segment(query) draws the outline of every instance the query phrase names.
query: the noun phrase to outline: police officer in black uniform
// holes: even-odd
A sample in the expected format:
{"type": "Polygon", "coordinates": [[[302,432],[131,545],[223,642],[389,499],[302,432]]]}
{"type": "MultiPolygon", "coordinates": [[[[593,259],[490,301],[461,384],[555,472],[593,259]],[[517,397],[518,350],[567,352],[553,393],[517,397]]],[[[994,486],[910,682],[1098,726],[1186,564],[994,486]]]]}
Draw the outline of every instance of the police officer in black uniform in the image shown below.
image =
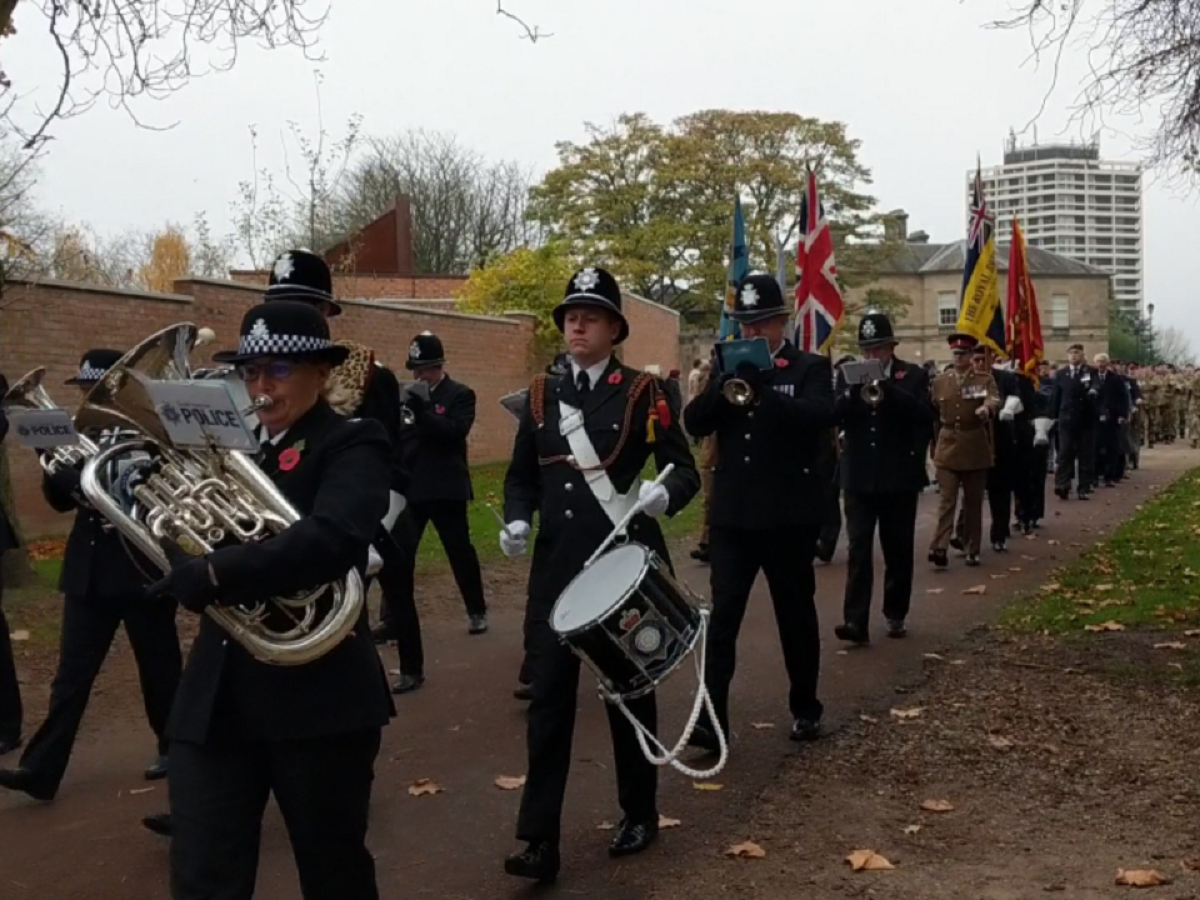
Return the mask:
{"type": "MultiPolygon", "coordinates": [[[[833,422],[833,377],[829,359],[800,351],[783,336],[788,315],[779,286],[772,275],[750,275],[740,283],[732,316],[741,323],[744,338],[766,337],[773,357],[773,368],[763,372],[744,362],[735,372],[713,378],[705,392],[692,400],[683,414],[688,433],[697,436],[717,435],[719,461],[714,471],[710,543],[713,612],[709,638],[707,682],[721,726],[728,734],[728,695],[736,664],[736,643],[754,580],[762,570],[769,586],[790,683],[789,704],[793,719],[792,740],[807,740],[818,736],[823,707],[817,696],[820,651],[813,562],[820,529],[825,520],[825,474],[819,464],[823,443],[833,422]],[[751,406],[736,406],[725,397],[723,387],[731,376],[749,383],[755,398],[751,406]]],[[[716,735],[706,722],[692,735],[693,744],[715,751],[716,735]]]]}
{"type": "MultiPolygon", "coordinates": [[[[424,683],[424,660],[420,624],[410,581],[405,578],[404,547],[410,527],[403,513],[410,480],[410,462],[415,440],[415,430],[404,425],[399,383],[394,373],[372,355],[365,384],[361,385],[357,405],[332,404],[335,411],[350,418],[373,419],[383,425],[391,443],[391,491],[388,534],[380,533],[374,545],[384,564],[378,574],[381,590],[380,624],[373,633],[376,643],[397,642],[401,675],[392,690],[398,694],[412,692],[424,683]]],[[[312,304],[328,319],[340,316],[343,310],[333,297],[332,273],[324,259],[308,251],[292,250],[279,255],[272,268],[264,301],[287,300],[312,304]]],[[[334,380],[346,385],[353,377],[339,378],[335,371],[334,380]]],[[[343,341],[346,346],[360,352],[364,349],[343,341]]]]}
{"type": "MultiPolygon", "coordinates": [[[[644,512],[629,523],[628,536],[670,561],[662,532],[652,517],[679,512],[699,490],[699,477],[688,443],[659,380],[622,364],[612,354],[629,333],[618,282],[606,270],[588,267],[575,274],[553,315],[572,356],[569,376],[538,376],[517,433],[505,485],[505,530],[501,535],[502,550],[510,557],[524,552],[535,512],[540,520],[530,574],[527,648],[530,654],[533,699],[529,707],[528,770],[516,835],[529,846],[505,860],[508,874],[548,882],[557,878],[562,806],[571,759],[580,662],[551,629],[549,618],[554,603],[629,508],[640,501],[644,512]],[[662,486],[640,481],[640,474],[651,455],[659,468],[675,465],[662,486]]],[[[658,834],[657,771],[641,751],[633,727],[614,706],[608,706],[622,818],[608,850],[612,857],[644,851],[658,834]]],[[[656,727],[656,703],[652,694],[627,703],[630,711],[652,732],[656,727]]]]}
{"type": "MultiPolygon", "coordinates": [[[[138,668],[147,719],[158,738],[158,756],[144,774],[148,781],[167,777],[166,727],[182,664],[173,601],[148,601],[145,588],[159,575],[157,568],[123,539],[85,500],[80,490],[81,468],[64,466],[43,477],[42,489],[47,502],[58,512],[75,511],[75,521],[67,542],[59,588],[64,594],[59,665],[52,684],[48,715],[25,749],[16,769],[0,770],[0,787],[23,792],[37,800],[53,800],[64,776],[93,685],[119,626],[124,625],[138,668]]],[[[85,395],[122,355],[118,350],[96,349],[83,354],[78,374],[65,383],[78,386],[85,395]]],[[[92,436],[103,448],[115,438],[108,433],[92,436]]]]}
{"type": "MultiPolygon", "coordinates": [[[[256,660],[211,617],[204,616],[180,683],[169,726],[172,743],[171,802],[171,894],[174,900],[249,897],[254,893],[263,813],[269,796],[274,794],[293,846],[304,900],[374,900],[378,897],[372,856],[365,844],[373,770],[384,726],[394,711],[364,607],[348,638],[313,662],[285,667],[256,660]]],[[[331,343],[327,324],[311,305],[282,301],[252,307],[243,319],[238,348],[213,358],[236,365],[252,396],[267,395],[275,401],[257,416],[266,435],[257,463],[302,516],[299,521],[265,541],[227,546],[193,558],[168,543],[173,570],[150,589],[151,597],[175,596],[183,607],[199,615],[210,605],[253,605],[273,597],[288,597],[343,578],[350,569],[365,570],[369,552],[387,508],[391,445],[378,422],[343,418],[320,396],[331,367],[345,359],[347,349],[331,343]]]]}
{"type": "Polygon", "coordinates": [[[897,342],[891,320],[883,313],[869,313],[859,323],[858,342],[865,355],[882,363],[884,376],[877,384],[879,403],[870,403],[862,385],[848,385],[843,374],[839,373],[835,414],[845,436],[840,465],[841,486],[845,494],[849,555],[844,604],[844,623],[834,628],[837,638],[859,644],[868,644],[873,578],[873,561],[876,525],[885,563],[883,610],[889,637],[904,638],[912,591],[916,518],[919,494],[928,483],[925,461],[932,432],[933,413],[928,375],[923,367],[903,361],[894,355],[897,342]]]}
{"type": "MultiPolygon", "coordinates": [[[[17,536],[1,504],[0,507],[0,756],[10,753],[22,744],[23,710],[8,624],[3,612],[3,573],[2,566],[4,551],[18,547],[17,536]]],[[[5,411],[0,407],[0,446],[8,432],[9,424],[5,411]]],[[[0,374],[0,397],[7,393],[8,387],[6,379],[0,374]]]]}
{"type": "Polygon", "coordinates": [[[428,400],[416,392],[409,392],[404,401],[415,416],[415,445],[411,455],[411,484],[408,496],[408,548],[404,573],[407,592],[412,593],[416,554],[427,524],[432,523],[444,547],[467,611],[471,635],[487,632],[487,611],[478,556],[469,534],[468,502],[474,498],[468,461],[467,440],[476,416],[476,396],[472,389],[446,375],[443,341],[428,331],[413,337],[405,366],[430,389],[428,400]]]}

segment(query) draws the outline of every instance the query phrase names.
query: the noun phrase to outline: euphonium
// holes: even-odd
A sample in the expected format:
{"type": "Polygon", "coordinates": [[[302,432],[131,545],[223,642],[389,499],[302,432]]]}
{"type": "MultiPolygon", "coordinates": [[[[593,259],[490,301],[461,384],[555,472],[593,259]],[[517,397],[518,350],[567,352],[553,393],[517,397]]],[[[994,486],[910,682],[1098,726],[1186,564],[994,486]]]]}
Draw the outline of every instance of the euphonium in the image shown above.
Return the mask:
{"type": "MultiPolygon", "coordinates": [[[[185,322],[155,334],[138,345],[109,370],[87,396],[76,422],[119,423],[121,428],[138,432],[138,437],[100,452],[85,465],[80,486],[90,502],[135,546],[166,573],[171,564],[159,541],[172,539],[189,554],[202,555],[232,541],[245,542],[269,539],[300,519],[299,513],[261,470],[243,453],[218,449],[196,450],[174,447],[161,423],[146,387],[148,381],[187,380],[192,376],[187,357],[196,340],[196,328],[185,322]],[[127,489],[134,502],[128,513],[104,488],[100,475],[114,457],[141,450],[150,456],[127,489]]],[[[317,659],[337,646],[353,630],[362,609],[364,594],[361,577],[352,569],[341,580],[291,596],[257,601],[251,606],[211,606],[205,611],[257,660],[274,665],[300,665],[317,659]]],[[[255,400],[259,409],[268,401],[255,400]]]]}
{"type": "Polygon", "coordinates": [[[882,402],[884,396],[882,388],[879,380],[874,380],[863,384],[860,390],[860,394],[863,401],[869,406],[876,407],[882,402]]]}
{"type": "MultiPolygon", "coordinates": [[[[55,410],[61,408],[51,398],[43,385],[46,369],[39,367],[26,374],[9,389],[0,400],[0,406],[4,409],[55,410]]],[[[79,465],[100,451],[94,442],[80,434],[78,444],[60,446],[39,455],[43,470],[48,474],[52,474],[60,468],[79,465]]]]}

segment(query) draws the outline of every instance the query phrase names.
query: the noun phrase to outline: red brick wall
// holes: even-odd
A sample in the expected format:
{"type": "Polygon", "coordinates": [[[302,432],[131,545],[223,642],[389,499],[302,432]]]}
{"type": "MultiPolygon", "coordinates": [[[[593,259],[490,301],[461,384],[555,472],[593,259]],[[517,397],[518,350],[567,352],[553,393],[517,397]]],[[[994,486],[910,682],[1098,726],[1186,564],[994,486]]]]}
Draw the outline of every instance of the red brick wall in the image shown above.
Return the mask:
{"type": "MultiPolygon", "coordinates": [[[[177,282],[175,295],[158,295],[94,289],[74,284],[45,282],[35,285],[8,284],[0,301],[0,369],[11,382],[37,366],[48,367],[47,386],[52,397],[63,406],[74,407],[79,396],[61,383],[76,372],[80,354],[92,346],[127,349],[157,330],[184,320],[210,327],[217,333],[216,349],[234,345],[243,313],[261,298],[261,280],[253,287],[232,282],[194,280],[177,282]]],[[[533,317],[526,315],[490,318],[435,311],[393,309],[348,300],[343,315],[330,322],[335,337],[365,343],[404,380],[407,349],[413,335],[428,329],[438,334],[446,344],[449,374],[474,388],[478,397],[477,421],[470,438],[471,461],[475,463],[507,459],[516,425],[497,402],[503,394],[527,385],[531,375],[533,317]]],[[[51,512],[40,497],[40,470],[32,452],[6,440],[16,482],[17,507],[28,536],[63,532],[70,520],[51,512]]]]}
{"type": "Polygon", "coordinates": [[[623,294],[623,311],[630,325],[630,336],[624,344],[621,355],[625,364],[643,370],[649,365],[659,365],[661,376],[665,378],[672,369],[681,368],[679,361],[679,342],[680,320],[678,313],[664,306],[631,294],[623,294]]]}
{"type": "MultiPolygon", "coordinates": [[[[338,300],[351,299],[447,299],[455,298],[468,276],[439,275],[419,275],[415,276],[334,274],[334,293],[338,300]]],[[[230,271],[230,278],[235,282],[257,286],[263,290],[268,282],[268,272],[245,270],[230,271]]]]}

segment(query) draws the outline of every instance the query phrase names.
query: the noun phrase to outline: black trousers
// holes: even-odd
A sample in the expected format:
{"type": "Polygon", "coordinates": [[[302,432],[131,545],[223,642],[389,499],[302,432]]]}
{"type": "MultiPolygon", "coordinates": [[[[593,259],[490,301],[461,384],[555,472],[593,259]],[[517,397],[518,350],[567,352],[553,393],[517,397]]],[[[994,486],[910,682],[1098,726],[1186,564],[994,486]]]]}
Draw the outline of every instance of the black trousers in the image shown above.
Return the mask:
{"type": "Polygon", "coordinates": [[[147,720],[158,738],[158,752],[167,752],[165,730],[183,664],[175,621],[176,603],[164,600],[148,600],[141,593],[114,598],[67,596],[64,601],[58,666],[51,688],[48,716],[25,748],[20,765],[34,773],[40,784],[56,790],[64,775],[95,679],[107,655],[119,625],[124,624],[137,665],[147,720]]]}
{"type": "Polygon", "coordinates": [[[1096,427],[1096,446],[1097,476],[1107,482],[1115,482],[1119,480],[1121,475],[1120,444],[1120,426],[1110,415],[1106,421],[1098,423],[1096,427]]]}
{"type": "MultiPolygon", "coordinates": [[[[581,660],[563,644],[550,627],[549,616],[553,603],[534,603],[539,612],[529,620],[528,646],[533,696],[529,707],[527,737],[528,767],[517,827],[516,839],[524,841],[558,841],[561,829],[561,812],[570,768],[581,660]]],[[[614,705],[606,704],[613,744],[619,803],[625,817],[632,822],[657,821],[657,768],[644,758],[633,727],[614,705]]],[[[628,709],[653,733],[657,726],[656,701],[653,694],[628,702],[628,709]]]]}
{"type": "Polygon", "coordinates": [[[295,857],[303,900],[378,900],[373,857],[366,846],[371,789],[381,737],[379,728],[341,735],[294,741],[204,746],[182,742],[173,744],[169,788],[173,835],[170,850],[172,900],[250,900],[255,892],[263,814],[269,795],[273,794],[283,817],[295,857]]]}
{"type": "Polygon", "coordinates": [[[408,558],[411,541],[408,533],[411,527],[406,510],[393,525],[389,541],[380,541],[376,549],[385,563],[377,576],[381,589],[381,620],[385,628],[394,638],[397,644],[400,672],[405,675],[420,676],[424,674],[424,660],[420,621],[413,591],[413,579],[408,558]]]}
{"type": "Polygon", "coordinates": [[[427,525],[432,523],[446,551],[452,571],[469,615],[485,615],[486,611],[481,572],[478,556],[471,541],[466,501],[426,501],[419,503],[411,503],[402,517],[408,519],[408,552],[403,569],[404,584],[399,589],[402,595],[415,596],[415,569],[417,552],[427,525]]]}
{"type": "Polygon", "coordinates": [[[820,529],[818,540],[823,549],[829,554],[835,553],[842,527],[841,489],[836,479],[832,479],[823,492],[823,507],[825,511],[825,519],[820,529]]]}
{"type": "Polygon", "coordinates": [[[906,619],[910,609],[914,564],[915,525],[919,494],[915,492],[857,492],[847,491],[845,495],[849,555],[844,604],[844,621],[865,631],[869,626],[874,577],[873,559],[876,525],[884,560],[883,613],[886,619],[906,619]]]}
{"type": "Polygon", "coordinates": [[[3,610],[3,573],[0,571],[0,742],[18,739],[22,732],[23,710],[10,635],[10,629],[3,610]]]}
{"type": "Polygon", "coordinates": [[[1018,482],[1016,492],[1016,518],[1023,523],[1031,523],[1045,518],[1045,497],[1049,458],[1051,450],[1050,444],[1031,447],[1029,461],[1023,472],[1018,473],[1018,482]]]}
{"type": "Polygon", "coordinates": [[[1055,474],[1055,488],[1061,492],[1069,491],[1078,468],[1078,485],[1080,490],[1090,490],[1095,483],[1095,425],[1081,425],[1075,424],[1064,427],[1060,423],[1058,453],[1055,474]]]}
{"type": "Polygon", "coordinates": [[[706,682],[723,729],[728,733],[728,696],[736,665],[736,645],[753,584],[760,570],[764,573],[769,587],[785,663],[790,682],[789,705],[793,717],[818,720],[824,709],[817,697],[820,661],[820,639],[815,597],[814,553],[820,525],[808,525],[766,530],[713,526],[710,541],[710,574],[713,608],[708,647],[706,682]]]}

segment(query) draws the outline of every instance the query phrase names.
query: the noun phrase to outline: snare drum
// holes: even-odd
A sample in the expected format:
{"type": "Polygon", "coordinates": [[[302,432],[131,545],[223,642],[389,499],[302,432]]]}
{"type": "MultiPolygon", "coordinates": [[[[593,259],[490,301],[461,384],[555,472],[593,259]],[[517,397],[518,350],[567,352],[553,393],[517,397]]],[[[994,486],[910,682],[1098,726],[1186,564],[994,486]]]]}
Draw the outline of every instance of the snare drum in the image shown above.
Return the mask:
{"type": "Polygon", "coordinates": [[[701,613],[688,593],[675,581],[661,557],[642,545],[628,542],[604,554],[575,578],[558,599],[551,614],[550,626],[598,676],[607,690],[629,701],[653,691],[693,651],[701,630],[701,613]]]}

